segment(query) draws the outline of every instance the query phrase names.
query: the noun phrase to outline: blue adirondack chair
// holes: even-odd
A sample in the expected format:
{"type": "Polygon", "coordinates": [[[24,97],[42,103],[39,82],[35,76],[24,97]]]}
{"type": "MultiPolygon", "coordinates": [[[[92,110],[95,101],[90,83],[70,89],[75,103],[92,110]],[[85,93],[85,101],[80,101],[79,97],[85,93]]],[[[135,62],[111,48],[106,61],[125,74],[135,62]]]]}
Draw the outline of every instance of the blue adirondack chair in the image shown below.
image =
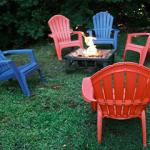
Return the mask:
{"type": "MultiPolygon", "coordinates": [[[[20,50],[14,50],[0,51],[0,81],[3,80],[8,80],[12,78],[16,78],[17,79],[20,86],[25,96],[30,96],[30,90],[29,90],[26,78],[27,77],[34,71],[38,71],[40,75],[40,78],[43,79],[43,76],[40,70],[39,66],[36,61],[33,51],[30,49],[22,49],[20,50]],[[7,55],[11,54],[27,54],[29,57],[30,62],[23,65],[17,66],[15,62],[10,59],[7,58],[7,55]]],[[[20,58],[22,57],[21,55],[20,58]]]]}
{"type": "Polygon", "coordinates": [[[97,38],[93,40],[94,44],[109,44],[113,45],[113,48],[116,49],[117,49],[117,39],[119,31],[118,29],[114,29],[112,28],[113,22],[113,16],[111,15],[107,12],[101,12],[97,13],[97,14],[93,16],[93,22],[94,28],[92,29],[87,30],[87,31],[89,35],[89,36],[93,37],[93,33],[95,34],[95,38],[97,38]]]}

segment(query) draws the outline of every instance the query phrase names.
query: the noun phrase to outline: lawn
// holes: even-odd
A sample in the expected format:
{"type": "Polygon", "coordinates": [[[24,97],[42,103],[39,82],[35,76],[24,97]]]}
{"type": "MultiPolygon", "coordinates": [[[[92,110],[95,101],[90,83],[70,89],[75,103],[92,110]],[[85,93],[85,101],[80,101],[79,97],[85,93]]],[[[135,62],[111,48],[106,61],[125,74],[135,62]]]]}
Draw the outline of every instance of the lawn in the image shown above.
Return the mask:
{"type": "MultiPolygon", "coordinates": [[[[28,97],[23,96],[18,84],[15,80],[1,83],[0,90],[1,91],[0,98],[0,149],[3,150],[23,150],[21,149],[30,150],[78,150],[118,150],[138,150],[143,149],[141,128],[140,124],[140,120],[136,119],[121,121],[108,119],[104,119],[103,126],[102,144],[98,146],[97,141],[96,113],[92,112],[90,108],[90,105],[84,102],[81,93],[81,88],[82,78],[91,75],[83,70],[79,70],[68,74],[65,70],[65,61],[58,61],[54,50],[53,43],[46,41],[39,44],[29,46],[33,48],[38,62],[46,78],[46,82],[40,82],[36,72],[28,81],[32,95],[28,97]]],[[[118,47],[118,51],[115,57],[115,62],[122,61],[122,56],[126,38],[126,34],[121,33],[119,36],[118,47]]],[[[150,110],[148,107],[147,112],[147,125],[148,149],[150,149],[150,110]]],[[[128,59],[137,62],[139,56],[132,52],[128,54],[128,59]]],[[[150,66],[150,59],[146,59],[145,66],[150,66]]],[[[142,39],[136,42],[140,42],[144,43],[145,39],[142,39]]]]}

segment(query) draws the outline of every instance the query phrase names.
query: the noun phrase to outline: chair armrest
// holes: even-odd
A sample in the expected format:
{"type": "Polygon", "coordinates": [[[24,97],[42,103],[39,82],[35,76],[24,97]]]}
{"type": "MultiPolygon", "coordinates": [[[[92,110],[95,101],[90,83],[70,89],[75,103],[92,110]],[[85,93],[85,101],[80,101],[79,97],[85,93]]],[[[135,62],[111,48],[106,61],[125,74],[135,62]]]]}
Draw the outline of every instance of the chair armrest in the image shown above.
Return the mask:
{"type": "Polygon", "coordinates": [[[56,35],[54,34],[48,34],[48,37],[51,38],[56,38],[56,35]]]}
{"type": "Polygon", "coordinates": [[[0,64],[3,64],[1,65],[6,64],[8,64],[13,61],[9,60],[0,60],[0,64]]]}
{"type": "Polygon", "coordinates": [[[74,32],[76,32],[72,30],[74,29],[70,29],[70,33],[74,32]]]}
{"type": "Polygon", "coordinates": [[[21,49],[19,50],[9,50],[3,51],[4,56],[5,55],[10,54],[28,54],[29,57],[31,62],[34,63],[36,63],[36,60],[32,49],[21,49]]]}
{"type": "Polygon", "coordinates": [[[131,37],[144,36],[150,36],[150,33],[129,33],[128,35],[131,37]]]}
{"type": "Polygon", "coordinates": [[[71,35],[72,34],[77,34],[78,36],[78,40],[82,41],[82,32],[80,31],[72,31],[71,35]]]}
{"type": "Polygon", "coordinates": [[[113,29],[111,30],[117,33],[121,32],[120,31],[119,29],[113,29]]]}
{"type": "Polygon", "coordinates": [[[127,43],[132,43],[132,39],[133,37],[146,36],[150,36],[150,33],[129,33],[127,37],[127,43]]]}
{"type": "Polygon", "coordinates": [[[53,35],[52,34],[48,34],[48,37],[53,38],[53,35]]]}
{"type": "Polygon", "coordinates": [[[70,32],[73,34],[77,34],[82,36],[82,32],[80,31],[74,31],[70,32]]]}
{"type": "Polygon", "coordinates": [[[94,98],[94,93],[92,84],[91,79],[90,77],[86,77],[88,78],[84,78],[82,81],[82,95],[85,101],[88,102],[96,102],[96,100],[94,98]]]}
{"type": "Polygon", "coordinates": [[[88,35],[92,37],[93,35],[93,33],[91,33],[95,30],[91,29],[88,29],[87,31],[88,35]]]}
{"type": "Polygon", "coordinates": [[[114,32],[114,38],[117,38],[118,34],[120,31],[119,29],[112,29],[112,32],[114,32]]]}

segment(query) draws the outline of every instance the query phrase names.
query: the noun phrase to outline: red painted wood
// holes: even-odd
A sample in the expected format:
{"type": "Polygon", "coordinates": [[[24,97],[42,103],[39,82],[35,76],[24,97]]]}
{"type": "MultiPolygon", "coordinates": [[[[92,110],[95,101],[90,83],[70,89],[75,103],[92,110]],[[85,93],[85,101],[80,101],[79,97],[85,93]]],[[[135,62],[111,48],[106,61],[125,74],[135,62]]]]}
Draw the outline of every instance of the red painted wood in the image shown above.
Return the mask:
{"type": "Polygon", "coordinates": [[[150,49],[150,33],[131,33],[133,34],[128,34],[127,39],[127,40],[123,56],[123,61],[125,61],[127,51],[134,51],[140,54],[140,57],[139,64],[144,64],[146,57],[148,51],[149,53],[150,49]],[[145,45],[144,46],[135,44],[132,42],[132,38],[134,37],[138,37],[140,36],[147,36],[147,41],[145,45]]]}
{"type": "Polygon", "coordinates": [[[48,24],[50,29],[52,33],[53,34],[49,34],[48,37],[53,38],[54,42],[57,55],[58,59],[61,60],[62,58],[62,52],[61,52],[63,48],[79,46],[81,48],[83,48],[82,37],[82,33],[79,31],[72,31],[70,27],[70,24],[69,19],[64,16],[60,15],[57,15],[53,16],[53,17],[49,19],[48,24]],[[74,35],[72,34],[77,34],[78,37],[77,40],[73,40],[71,39],[71,35],[74,35]]]}
{"type": "Polygon", "coordinates": [[[98,126],[98,141],[100,144],[101,140],[101,134],[102,134],[101,130],[102,126],[101,121],[104,117],[116,119],[121,119],[119,120],[126,119],[134,118],[138,117],[142,120],[143,138],[143,145],[146,146],[146,123],[145,121],[143,112],[145,112],[146,107],[150,100],[150,69],[145,67],[142,65],[130,62],[124,62],[120,63],[117,63],[109,66],[95,73],[95,74],[88,78],[84,78],[82,84],[82,94],[86,102],[92,102],[97,103],[98,123],[97,121],[98,126]]]}

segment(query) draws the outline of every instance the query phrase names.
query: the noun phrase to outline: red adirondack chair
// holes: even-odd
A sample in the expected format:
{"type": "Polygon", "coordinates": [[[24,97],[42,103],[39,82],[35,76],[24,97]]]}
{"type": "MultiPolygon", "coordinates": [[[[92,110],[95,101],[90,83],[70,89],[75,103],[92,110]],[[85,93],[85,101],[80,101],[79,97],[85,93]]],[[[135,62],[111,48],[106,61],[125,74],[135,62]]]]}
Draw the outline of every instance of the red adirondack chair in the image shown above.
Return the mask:
{"type": "Polygon", "coordinates": [[[48,34],[48,37],[55,39],[54,40],[57,56],[59,60],[62,60],[62,52],[61,52],[63,48],[69,47],[73,47],[78,46],[81,48],[83,48],[82,37],[82,32],[78,31],[74,31],[70,29],[70,24],[69,19],[64,16],[60,15],[56,15],[49,19],[48,24],[51,30],[52,34],[48,34]],[[78,35],[78,39],[76,40],[72,40],[71,37],[72,34],[76,34],[78,35]]]}
{"type": "Polygon", "coordinates": [[[93,75],[91,77],[87,77],[83,79],[82,84],[82,94],[85,101],[88,102],[92,103],[92,109],[97,110],[97,129],[98,143],[101,143],[102,129],[102,120],[104,117],[109,118],[117,119],[121,120],[125,119],[136,118],[136,117],[140,118],[142,123],[143,143],[144,147],[146,147],[146,120],[145,111],[146,107],[149,102],[150,98],[150,69],[142,65],[130,62],[120,62],[122,63],[117,63],[109,66],[97,72],[93,75]]]}
{"type": "Polygon", "coordinates": [[[146,57],[148,51],[150,51],[150,33],[131,33],[133,34],[128,34],[127,40],[123,56],[123,61],[125,61],[126,55],[126,54],[128,50],[137,52],[141,55],[140,56],[139,64],[144,64],[146,57]],[[147,41],[145,45],[145,46],[135,44],[132,42],[132,38],[134,37],[138,37],[141,36],[149,36],[147,37],[147,41]]]}

